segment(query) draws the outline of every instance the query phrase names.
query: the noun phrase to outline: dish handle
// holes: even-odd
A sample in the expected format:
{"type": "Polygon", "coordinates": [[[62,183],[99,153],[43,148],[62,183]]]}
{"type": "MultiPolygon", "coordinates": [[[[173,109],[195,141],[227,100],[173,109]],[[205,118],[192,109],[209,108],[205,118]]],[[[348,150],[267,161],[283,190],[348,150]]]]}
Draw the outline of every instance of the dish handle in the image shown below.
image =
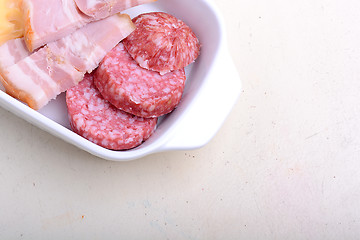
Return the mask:
{"type": "Polygon", "coordinates": [[[241,92],[242,86],[239,76],[234,63],[227,49],[227,48],[220,52],[213,66],[208,74],[209,81],[201,87],[201,92],[199,92],[199,97],[191,103],[191,107],[178,124],[176,129],[170,140],[160,147],[160,151],[180,150],[189,149],[194,149],[199,148],[207,144],[216,134],[224,122],[234,106],[241,92]]]}

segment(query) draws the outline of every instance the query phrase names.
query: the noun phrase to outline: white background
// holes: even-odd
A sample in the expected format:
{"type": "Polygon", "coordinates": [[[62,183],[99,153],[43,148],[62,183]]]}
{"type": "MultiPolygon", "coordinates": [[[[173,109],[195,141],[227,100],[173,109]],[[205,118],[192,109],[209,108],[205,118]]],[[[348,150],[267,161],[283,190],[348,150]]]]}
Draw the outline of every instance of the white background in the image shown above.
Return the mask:
{"type": "Polygon", "coordinates": [[[226,21],[231,53],[242,80],[244,89],[238,102],[216,137],[207,145],[199,150],[161,153],[126,163],[109,162],[95,157],[33,126],[1,108],[0,111],[0,239],[264,239],[356,239],[360,233],[360,95],[360,2],[356,0],[301,0],[215,0],[226,21]]]}

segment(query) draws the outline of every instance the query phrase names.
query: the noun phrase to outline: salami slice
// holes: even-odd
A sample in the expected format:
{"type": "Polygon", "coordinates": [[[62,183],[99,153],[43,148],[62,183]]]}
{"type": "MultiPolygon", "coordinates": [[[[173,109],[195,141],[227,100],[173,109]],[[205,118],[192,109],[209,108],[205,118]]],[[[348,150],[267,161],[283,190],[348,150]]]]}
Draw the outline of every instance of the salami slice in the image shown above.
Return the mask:
{"type": "Polygon", "coordinates": [[[134,18],[133,21],[137,28],[123,41],[126,48],[135,61],[143,68],[160,72],[161,75],[171,71],[183,68],[193,62],[198,56],[200,52],[200,45],[199,41],[191,29],[184,22],[169,14],[161,12],[151,12],[142,14],[134,18]]]}
{"type": "Polygon", "coordinates": [[[108,53],[98,67],[94,74],[94,82],[104,98],[118,108],[122,110],[140,117],[157,117],[169,113],[177,106],[181,99],[186,79],[185,73],[184,69],[178,70],[162,75],[157,72],[144,69],[139,66],[131,57],[127,52],[122,43],[120,43],[108,53]]]}
{"type": "Polygon", "coordinates": [[[150,137],[156,127],[157,119],[155,118],[140,118],[122,111],[116,108],[108,102],[104,100],[99,92],[93,83],[93,75],[87,74],[81,82],[76,86],[68,90],[66,94],[66,101],[68,109],[70,124],[74,132],[75,132],[92,142],[108,149],[117,150],[122,150],[134,148],[150,137]]]}

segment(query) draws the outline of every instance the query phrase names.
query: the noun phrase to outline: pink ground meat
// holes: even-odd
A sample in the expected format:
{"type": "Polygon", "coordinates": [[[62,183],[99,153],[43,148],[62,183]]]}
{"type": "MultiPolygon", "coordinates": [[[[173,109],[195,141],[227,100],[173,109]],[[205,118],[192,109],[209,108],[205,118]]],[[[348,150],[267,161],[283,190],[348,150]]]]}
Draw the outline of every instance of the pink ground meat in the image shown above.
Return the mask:
{"type": "Polygon", "coordinates": [[[161,12],[152,12],[142,14],[134,18],[133,21],[136,26],[136,30],[130,34],[127,38],[123,40],[125,47],[134,60],[143,68],[159,72],[164,74],[174,70],[182,69],[194,61],[200,55],[200,42],[192,30],[182,21],[167,13],[161,12]]]}
{"type": "Polygon", "coordinates": [[[121,150],[130,149],[140,145],[144,141],[149,138],[156,128],[157,118],[145,118],[134,116],[116,108],[102,97],[100,93],[95,86],[93,82],[93,75],[87,74],[81,82],[76,86],[70,89],[66,93],[66,102],[67,104],[70,123],[72,130],[90,141],[105,148],[115,150],[121,150]]]}
{"type": "Polygon", "coordinates": [[[185,84],[186,78],[184,69],[176,70],[161,76],[158,72],[144,69],[137,64],[127,52],[122,43],[119,43],[116,47],[109,52],[105,57],[94,74],[94,81],[96,86],[99,90],[104,98],[123,111],[133,114],[140,117],[158,117],[172,111],[179,103],[181,99],[185,84]]]}

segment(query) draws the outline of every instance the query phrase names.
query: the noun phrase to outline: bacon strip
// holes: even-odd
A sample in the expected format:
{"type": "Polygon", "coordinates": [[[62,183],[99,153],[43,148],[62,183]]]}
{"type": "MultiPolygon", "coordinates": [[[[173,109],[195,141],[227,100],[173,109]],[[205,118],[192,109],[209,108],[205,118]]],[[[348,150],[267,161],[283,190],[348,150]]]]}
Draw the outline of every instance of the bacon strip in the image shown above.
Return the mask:
{"type": "Polygon", "coordinates": [[[88,16],[93,18],[94,19],[101,19],[122,11],[139,5],[148,3],[156,1],[157,0],[75,0],[76,4],[80,10],[81,11],[88,16]]]}
{"type": "Polygon", "coordinates": [[[1,80],[8,94],[28,104],[32,108],[36,110],[46,105],[49,101],[68,88],[76,84],[83,78],[84,73],[78,71],[72,66],[69,63],[60,61],[52,54],[47,46],[45,47],[6,69],[6,72],[2,72],[2,78],[1,80]]]}
{"type": "Polygon", "coordinates": [[[127,14],[117,14],[102,20],[93,22],[87,25],[86,26],[70,35],[59,40],[48,44],[54,54],[65,57],[77,70],[84,72],[90,72],[98,66],[100,62],[110,50],[114,47],[123,39],[128,36],[131,32],[135,30],[135,26],[130,18],[127,14]]]}
{"type": "Polygon", "coordinates": [[[24,36],[27,48],[31,52],[44,45],[62,38],[70,34],[89,23],[98,20],[111,16],[124,10],[141,4],[152,2],[157,0],[46,0],[46,2],[38,0],[22,0],[22,6],[23,16],[25,17],[24,30],[24,36]]]}
{"type": "MultiPolygon", "coordinates": [[[[8,50],[7,55],[12,57],[11,63],[5,63],[5,58],[0,58],[1,81],[9,94],[18,99],[26,103],[32,108],[37,110],[46,105],[50,100],[55,98],[59,94],[74,86],[83,79],[85,72],[90,72],[96,68],[107,52],[119,43],[123,39],[131,33],[135,28],[129,16],[125,14],[119,15],[118,14],[106,19],[91,23],[71,34],[57,41],[50,43],[29,56],[24,50],[24,43],[17,50],[10,50],[11,46],[15,42],[9,41],[0,47],[0,52],[8,50]]],[[[16,40],[17,45],[21,40],[16,40]]]]}
{"type": "Polygon", "coordinates": [[[90,22],[90,18],[78,10],[74,0],[46,0],[46,2],[37,0],[22,0],[22,6],[23,16],[25,17],[24,28],[24,36],[27,48],[31,52],[47,43],[57,40],[71,33],[90,22]]]}
{"type": "Polygon", "coordinates": [[[0,70],[4,69],[16,63],[24,58],[25,58],[31,54],[27,49],[25,43],[22,38],[16,38],[18,39],[13,39],[8,41],[4,44],[0,46],[0,70]]]}

